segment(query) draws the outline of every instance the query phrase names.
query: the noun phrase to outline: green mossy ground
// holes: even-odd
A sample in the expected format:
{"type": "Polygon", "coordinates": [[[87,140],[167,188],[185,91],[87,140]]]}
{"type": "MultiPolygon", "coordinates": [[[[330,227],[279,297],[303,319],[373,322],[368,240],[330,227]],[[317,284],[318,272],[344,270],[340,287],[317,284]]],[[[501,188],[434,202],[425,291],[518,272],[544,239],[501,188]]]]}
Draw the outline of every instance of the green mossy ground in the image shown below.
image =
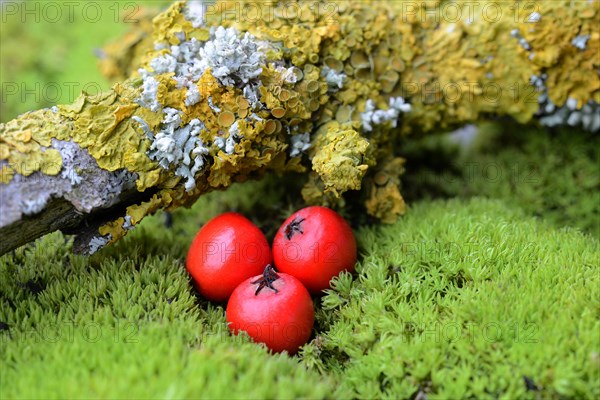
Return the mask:
{"type": "MultiPolygon", "coordinates": [[[[525,398],[550,397],[597,398],[600,394],[600,275],[600,245],[597,239],[572,227],[556,228],[556,220],[544,221],[506,201],[480,198],[413,201],[409,214],[394,225],[363,226],[355,230],[361,254],[355,275],[342,275],[330,293],[317,301],[317,319],[313,338],[297,357],[269,354],[263,347],[227,334],[223,304],[209,304],[191,286],[184,267],[186,249],[198,228],[212,216],[229,209],[244,212],[269,231],[284,218],[282,187],[275,178],[234,186],[228,192],[208,194],[191,209],[176,211],[169,229],[162,214],[148,219],[124,240],[90,258],[70,254],[70,242],[56,233],[0,259],[1,398],[130,397],[280,398],[303,397],[409,398],[425,393],[429,398],[486,397],[525,398]]],[[[581,224],[573,218],[570,225],[581,224]]]]}
{"type": "Polygon", "coordinates": [[[479,126],[480,136],[466,149],[451,144],[448,136],[430,136],[420,140],[408,139],[399,144],[402,153],[408,160],[403,192],[409,202],[426,198],[468,198],[477,196],[504,200],[508,206],[523,208],[528,214],[540,217],[558,227],[573,226],[600,239],[600,136],[584,132],[577,132],[567,129],[548,131],[537,128],[520,126],[508,120],[501,123],[485,123],[479,126]]]}

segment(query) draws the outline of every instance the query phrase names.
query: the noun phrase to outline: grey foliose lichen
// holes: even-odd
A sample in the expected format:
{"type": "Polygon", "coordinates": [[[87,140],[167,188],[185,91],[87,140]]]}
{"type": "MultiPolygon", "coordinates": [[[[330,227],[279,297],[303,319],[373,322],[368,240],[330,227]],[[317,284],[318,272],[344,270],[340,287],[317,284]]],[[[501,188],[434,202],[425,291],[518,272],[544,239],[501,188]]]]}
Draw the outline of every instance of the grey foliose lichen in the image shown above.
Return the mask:
{"type": "Polygon", "coordinates": [[[240,86],[259,76],[265,63],[266,57],[267,42],[258,42],[254,36],[247,32],[240,38],[239,32],[234,28],[224,28],[220,26],[218,27],[212,27],[210,32],[211,37],[200,50],[200,65],[205,68],[210,68],[213,75],[219,82],[225,86],[240,86]]]}
{"type": "MultiPolygon", "coordinates": [[[[266,43],[258,42],[252,34],[246,33],[242,36],[235,28],[212,27],[210,31],[210,38],[205,43],[194,38],[186,40],[184,35],[180,44],[170,46],[162,45],[161,50],[167,50],[150,61],[149,68],[138,70],[143,81],[141,95],[137,102],[155,112],[163,111],[164,115],[160,129],[156,134],[151,131],[147,123],[137,116],[133,118],[152,142],[148,155],[153,160],[157,161],[163,169],[175,169],[175,174],[186,179],[185,188],[188,192],[196,187],[195,177],[205,164],[204,156],[209,153],[209,144],[204,144],[199,134],[205,127],[204,123],[195,117],[186,125],[182,126],[182,111],[171,107],[164,108],[158,101],[158,75],[170,74],[177,83],[177,89],[187,89],[184,102],[186,106],[191,106],[199,102],[201,97],[197,84],[205,71],[210,68],[212,75],[223,85],[236,85],[251,88],[262,71],[266,58],[266,43]]],[[[212,143],[228,154],[233,154],[236,144],[241,137],[235,123],[230,128],[229,136],[225,139],[217,135],[212,143]]],[[[258,102],[258,95],[248,91],[249,100],[253,106],[258,102]]],[[[186,18],[192,18],[196,5],[188,4],[186,18]]],[[[217,113],[221,112],[209,96],[207,100],[211,108],[217,113]]]]}
{"type": "Polygon", "coordinates": [[[299,156],[307,151],[311,147],[310,138],[310,133],[301,133],[294,135],[290,136],[291,145],[290,146],[290,157],[295,157],[299,156]]]}
{"type": "Polygon", "coordinates": [[[186,3],[184,10],[184,14],[187,20],[191,22],[194,28],[198,28],[204,25],[205,19],[205,15],[208,2],[200,0],[191,0],[186,3]]]}
{"type": "Polygon", "coordinates": [[[186,179],[185,187],[188,191],[193,189],[196,185],[195,176],[204,166],[204,156],[209,153],[209,148],[205,146],[202,140],[199,136],[200,132],[205,129],[205,125],[197,118],[191,120],[187,125],[181,126],[182,122],[182,111],[172,108],[165,108],[163,121],[160,130],[155,136],[151,138],[152,142],[148,155],[152,160],[156,160],[162,168],[166,169],[175,168],[175,174],[186,179]]]}
{"type": "Polygon", "coordinates": [[[345,80],[347,79],[347,75],[343,72],[339,72],[325,65],[321,70],[321,74],[324,78],[330,88],[334,90],[338,90],[342,88],[345,80]]]}
{"type": "Polygon", "coordinates": [[[363,130],[368,132],[373,130],[373,125],[381,125],[390,122],[391,127],[396,127],[401,113],[405,113],[411,111],[411,105],[405,102],[402,97],[393,97],[389,99],[389,105],[388,109],[376,109],[375,103],[370,99],[366,101],[365,111],[361,113],[361,119],[363,130]]]}
{"type": "Polygon", "coordinates": [[[584,35],[579,35],[574,38],[571,42],[571,44],[580,50],[585,50],[587,45],[587,41],[592,37],[588,34],[584,35]]]}
{"type": "Polygon", "coordinates": [[[88,255],[92,255],[104,247],[112,240],[112,236],[110,234],[106,236],[101,236],[93,237],[90,241],[88,245],[88,255]]]}

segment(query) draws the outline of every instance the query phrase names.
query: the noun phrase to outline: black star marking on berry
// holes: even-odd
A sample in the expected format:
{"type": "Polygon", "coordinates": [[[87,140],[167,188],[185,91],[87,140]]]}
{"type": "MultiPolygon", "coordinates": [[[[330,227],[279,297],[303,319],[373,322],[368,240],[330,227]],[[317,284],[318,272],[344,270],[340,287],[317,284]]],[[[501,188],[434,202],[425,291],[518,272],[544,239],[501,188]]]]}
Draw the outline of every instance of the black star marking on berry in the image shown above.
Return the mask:
{"type": "Polygon", "coordinates": [[[276,280],[280,278],[279,277],[273,267],[269,263],[265,268],[263,272],[263,276],[259,279],[250,283],[255,284],[259,284],[255,292],[256,296],[265,286],[273,290],[278,294],[278,290],[271,284],[276,280]]]}
{"type": "Polygon", "coordinates": [[[286,226],[285,231],[285,235],[288,240],[291,240],[294,234],[298,233],[303,234],[303,230],[301,224],[301,223],[305,221],[305,219],[303,218],[299,219],[296,217],[291,223],[286,226]]]}

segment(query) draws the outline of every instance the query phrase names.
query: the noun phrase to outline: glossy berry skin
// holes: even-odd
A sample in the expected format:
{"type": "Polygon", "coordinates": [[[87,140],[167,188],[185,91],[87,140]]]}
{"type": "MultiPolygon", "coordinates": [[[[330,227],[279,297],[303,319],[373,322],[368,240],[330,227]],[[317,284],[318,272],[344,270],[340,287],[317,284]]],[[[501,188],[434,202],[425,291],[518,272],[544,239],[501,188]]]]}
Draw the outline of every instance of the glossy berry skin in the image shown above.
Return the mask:
{"type": "Polygon", "coordinates": [[[229,212],[215,217],[202,227],[194,239],[189,249],[186,261],[186,267],[202,296],[209,300],[217,302],[225,302],[237,286],[243,281],[262,272],[266,265],[270,263],[272,258],[268,242],[259,228],[241,214],[229,212]]]}
{"type": "Polygon", "coordinates": [[[330,288],[330,280],[342,271],[353,272],[357,257],[356,241],[349,225],[337,212],[325,207],[311,206],[298,211],[287,219],[280,228],[273,241],[273,257],[276,268],[280,271],[291,275],[299,279],[312,294],[319,294],[325,289],[330,288]]]}
{"type": "Polygon", "coordinates": [[[308,292],[298,279],[283,273],[277,273],[277,279],[269,284],[273,287],[264,286],[259,290],[261,276],[256,276],[245,281],[236,288],[232,294],[227,305],[226,317],[230,331],[234,334],[244,331],[256,342],[263,343],[274,352],[286,351],[290,354],[294,354],[307,342],[310,337],[314,321],[314,312],[312,300],[308,292]]]}

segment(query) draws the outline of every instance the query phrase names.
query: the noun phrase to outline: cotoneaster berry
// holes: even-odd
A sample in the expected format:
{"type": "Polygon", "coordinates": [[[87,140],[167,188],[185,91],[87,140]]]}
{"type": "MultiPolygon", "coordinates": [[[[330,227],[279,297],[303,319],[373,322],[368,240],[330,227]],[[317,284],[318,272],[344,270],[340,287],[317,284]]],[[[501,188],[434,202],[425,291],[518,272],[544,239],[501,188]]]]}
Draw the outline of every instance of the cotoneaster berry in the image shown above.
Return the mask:
{"type": "Polygon", "coordinates": [[[272,257],[268,242],[259,228],[241,214],[230,212],[215,217],[202,227],[194,239],[189,249],[186,262],[187,269],[201,294],[210,301],[223,302],[227,300],[235,288],[243,281],[262,272],[265,265],[271,263],[272,257]]]}
{"type": "Polygon", "coordinates": [[[309,293],[299,280],[287,274],[275,272],[271,266],[267,265],[262,275],[253,277],[241,283],[233,292],[227,305],[226,317],[230,331],[234,334],[244,331],[256,342],[263,343],[274,352],[286,351],[290,354],[294,354],[307,342],[310,337],[314,321],[314,312],[312,300],[309,293]]]}
{"type": "Polygon", "coordinates": [[[325,207],[313,206],[299,210],[287,219],[279,229],[273,241],[273,257],[276,268],[280,271],[291,275],[300,280],[312,294],[317,294],[329,287],[331,279],[343,271],[353,272],[357,257],[356,242],[352,231],[348,223],[337,212],[325,207]]]}

